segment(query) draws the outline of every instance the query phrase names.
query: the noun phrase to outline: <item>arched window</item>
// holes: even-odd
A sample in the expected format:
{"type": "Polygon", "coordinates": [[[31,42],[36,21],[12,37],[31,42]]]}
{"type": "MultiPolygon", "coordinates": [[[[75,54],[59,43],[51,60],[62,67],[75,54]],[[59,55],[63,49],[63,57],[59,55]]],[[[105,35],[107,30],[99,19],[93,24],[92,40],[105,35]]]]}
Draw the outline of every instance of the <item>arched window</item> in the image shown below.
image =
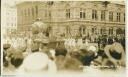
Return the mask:
{"type": "Polygon", "coordinates": [[[101,13],[101,21],[104,21],[105,19],[105,10],[102,10],[101,13]]]}
{"type": "Polygon", "coordinates": [[[111,10],[109,13],[109,21],[113,21],[113,12],[111,10]]]}
{"type": "Polygon", "coordinates": [[[102,35],[105,35],[106,33],[106,28],[103,27],[103,29],[102,27],[100,31],[102,35]]]}
{"type": "Polygon", "coordinates": [[[112,35],[113,33],[113,28],[110,28],[109,31],[109,35],[112,35]]]}
{"type": "Polygon", "coordinates": [[[70,18],[70,9],[66,9],[66,18],[70,18]]]}
{"type": "Polygon", "coordinates": [[[117,12],[117,22],[120,22],[121,13],[119,12],[117,12]]]}
{"type": "Polygon", "coordinates": [[[95,34],[97,34],[97,28],[95,27],[92,28],[92,33],[95,34]]]}
{"type": "Polygon", "coordinates": [[[87,34],[86,33],[86,27],[82,26],[83,27],[79,27],[80,36],[81,35],[87,34]]]}
{"type": "Polygon", "coordinates": [[[70,27],[68,25],[66,28],[66,33],[70,35],[70,27]]]}
{"type": "Polygon", "coordinates": [[[85,15],[85,10],[81,8],[80,9],[80,18],[85,18],[86,14],[85,15]]]}
{"type": "Polygon", "coordinates": [[[97,10],[92,10],[92,19],[93,19],[97,20],[98,18],[97,14],[97,10]]]}

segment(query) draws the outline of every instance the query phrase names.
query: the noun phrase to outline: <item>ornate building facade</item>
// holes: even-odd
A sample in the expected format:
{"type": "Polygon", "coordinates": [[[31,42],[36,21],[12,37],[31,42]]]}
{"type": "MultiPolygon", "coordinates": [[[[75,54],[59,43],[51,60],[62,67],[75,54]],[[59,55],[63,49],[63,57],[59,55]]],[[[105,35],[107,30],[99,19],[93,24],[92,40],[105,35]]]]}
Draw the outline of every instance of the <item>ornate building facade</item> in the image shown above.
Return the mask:
{"type": "Polygon", "coordinates": [[[4,21],[4,23],[2,25],[3,33],[4,37],[9,36],[12,34],[13,34],[13,32],[17,30],[17,9],[15,7],[8,5],[10,4],[4,3],[3,4],[2,10],[2,14],[3,16],[2,21],[4,21]]]}
{"type": "Polygon", "coordinates": [[[123,4],[119,4],[111,3],[105,4],[104,2],[100,1],[47,1],[42,2],[40,1],[35,1],[33,2],[25,2],[18,4],[17,3],[17,8],[18,26],[18,30],[24,32],[30,31],[31,24],[38,18],[41,18],[43,23],[47,24],[46,25],[49,29],[50,36],[62,36],[60,35],[69,36],[91,36],[96,37],[101,35],[116,36],[120,34],[124,34],[125,32],[125,5],[123,4]]]}

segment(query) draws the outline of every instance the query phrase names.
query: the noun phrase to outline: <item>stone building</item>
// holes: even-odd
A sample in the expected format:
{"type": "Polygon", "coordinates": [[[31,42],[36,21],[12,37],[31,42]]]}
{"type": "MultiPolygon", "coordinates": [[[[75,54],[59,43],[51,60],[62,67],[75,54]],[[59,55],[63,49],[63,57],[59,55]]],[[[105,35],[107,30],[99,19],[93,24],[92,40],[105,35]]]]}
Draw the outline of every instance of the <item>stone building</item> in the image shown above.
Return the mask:
{"type": "Polygon", "coordinates": [[[3,17],[3,19],[2,17],[4,24],[2,24],[3,29],[2,27],[3,30],[4,28],[3,34],[9,36],[15,31],[17,30],[17,9],[15,7],[8,5],[10,4],[4,3],[2,9],[3,15],[2,13],[3,17]]]}
{"type": "Polygon", "coordinates": [[[62,36],[60,35],[69,36],[79,36],[77,35],[83,36],[87,36],[96,37],[102,35],[115,36],[120,34],[124,34],[125,28],[125,4],[118,4],[109,2],[109,3],[105,5],[105,3],[101,1],[43,1],[45,2],[39,1],[35,1],[33,2],[28,1],[17,4],[18,23],[18,27],[19,31],[26,32],[30,30],[31,25],[37,18],[41,18],[42,20],[47,26],[49,28],[50,36],[62,36]]]}

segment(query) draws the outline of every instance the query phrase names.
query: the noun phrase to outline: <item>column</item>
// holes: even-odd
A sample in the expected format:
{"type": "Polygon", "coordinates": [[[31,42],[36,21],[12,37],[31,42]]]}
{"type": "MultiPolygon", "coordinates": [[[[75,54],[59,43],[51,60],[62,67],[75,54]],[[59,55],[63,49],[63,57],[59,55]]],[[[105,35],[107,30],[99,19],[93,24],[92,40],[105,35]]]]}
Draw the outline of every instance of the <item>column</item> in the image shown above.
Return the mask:
{"type": "Polygon", "coordinates": [[[90,8],[88,9],[86,9],[86,16],[87,20],[91,20],[92,18],[92,9],[90,8]]]}
{"type": "Polygon", "coordinates": [[[109,21],[109,11],[107,9],[105,12],[105,19],[108,23],[109,21]]]}
{"type": "Polygon", "coordinates": [[[123,23],[124,21],[124,13],[121,12],[120,19],[122,20],[119,22],[123,23]]]}
{"type": "Polygon", "coordinates": [[[117,20],[116,21],[117,16],[117,12],[113,12],[113,21],[116,22],[117,20]]]}
{"type": "Polygon", "coordinates": [[[97,10],[98,17],[98,21],[101,21],[101,10],[97,10]]]}

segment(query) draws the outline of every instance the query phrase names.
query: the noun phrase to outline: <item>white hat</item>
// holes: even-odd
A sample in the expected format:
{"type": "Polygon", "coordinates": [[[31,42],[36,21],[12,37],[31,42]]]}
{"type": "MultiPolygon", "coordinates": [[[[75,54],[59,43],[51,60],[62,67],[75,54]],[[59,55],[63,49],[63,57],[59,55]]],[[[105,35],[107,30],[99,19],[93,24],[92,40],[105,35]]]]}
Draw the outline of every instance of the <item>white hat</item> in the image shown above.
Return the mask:
{"type": "Polygon", "coordinates": [[[89,51],[97,52],[95,51],[97,50],[95,46],[89,46],[88,48],[88,52],[89,51]]]}
{"type": "Polygon", "coordinates": [[[27,72],[30,71],[30,72],[33,71],[41,71],[45,69],[48,65],[48,60],[49,60],[47,55],[41,52],[37,52],[33,53],[25,58],[23,62],[23,66],[25,70],[26,68],[27,72]]]}

